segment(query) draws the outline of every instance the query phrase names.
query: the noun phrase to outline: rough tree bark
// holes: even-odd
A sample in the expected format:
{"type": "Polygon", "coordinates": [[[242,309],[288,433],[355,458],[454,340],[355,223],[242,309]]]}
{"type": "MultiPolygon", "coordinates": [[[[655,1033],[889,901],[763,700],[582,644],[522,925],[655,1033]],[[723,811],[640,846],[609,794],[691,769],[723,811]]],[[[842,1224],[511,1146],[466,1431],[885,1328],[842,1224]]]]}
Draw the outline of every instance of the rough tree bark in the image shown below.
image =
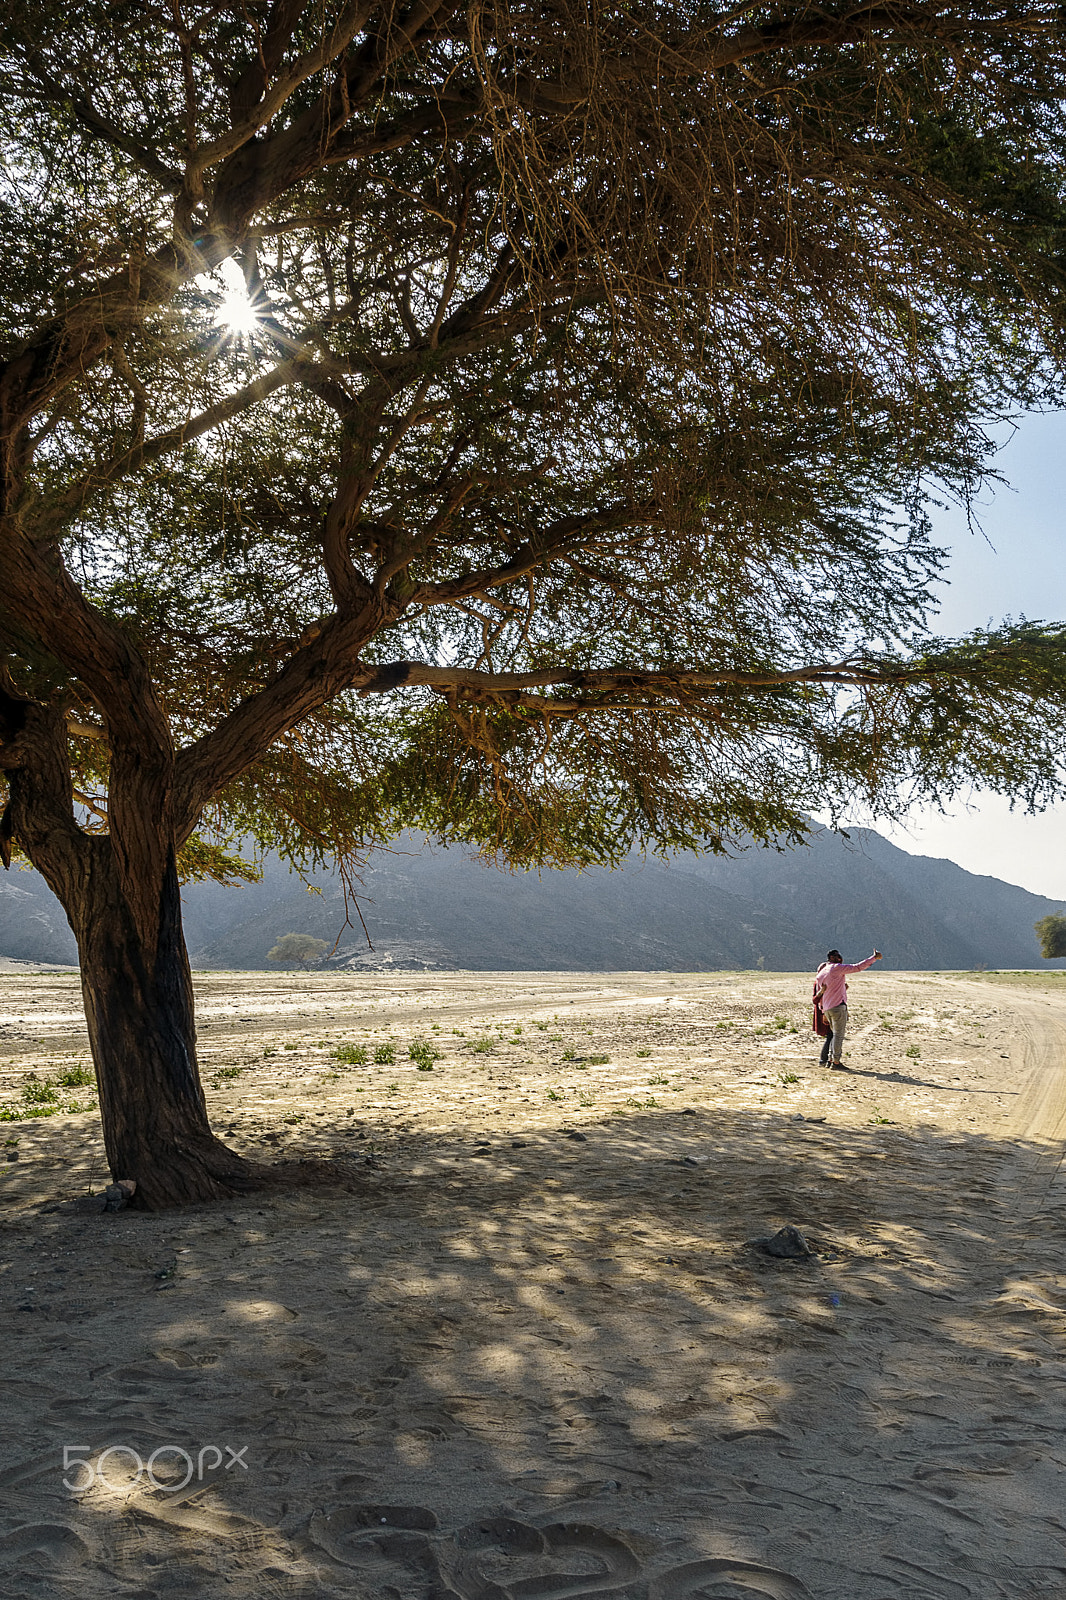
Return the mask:
{"type": "Polygon", "coordinates": [[[173,847],[168,853],[158,891],[138,908],[140,916],[135,918],[119,883],[109,837],[90,840],[88,867],[65,906],[78,943],[86,1018],[99,1089],[101,1116],[111,1175],[136,1179],[139,1203],[150,1209],[224,1196],[250,1184],[255,1171],[211,1133],[197,1064],[191,976],[181,928],[180,897],[173,847]],[[157,929],[153,952],[145,948],[136,923],[151,916],[157,929]]]}
{"type": "Polygon", "coordinates": [[[211,1131],[196,1059],[192,983],[182,932],[175,840],[157,827],[139,833],[134,854],[117,849],[117,835],[89,836],[74,821],[65,718],[60,709],[26,702],[0,690],[0,715],[7,754],[10,800],[4,820],[5,841],[12,833],[62,903],[77,941],[90,1046],[96,1072],[107,1160],[113,1177],[136,1180],[135,1205],[150,1209],[218,1198],[252,1186],[264,1173],[227,1148],[211,1131]],[[146,840],[155,846],[146,860],[146,840]]]}

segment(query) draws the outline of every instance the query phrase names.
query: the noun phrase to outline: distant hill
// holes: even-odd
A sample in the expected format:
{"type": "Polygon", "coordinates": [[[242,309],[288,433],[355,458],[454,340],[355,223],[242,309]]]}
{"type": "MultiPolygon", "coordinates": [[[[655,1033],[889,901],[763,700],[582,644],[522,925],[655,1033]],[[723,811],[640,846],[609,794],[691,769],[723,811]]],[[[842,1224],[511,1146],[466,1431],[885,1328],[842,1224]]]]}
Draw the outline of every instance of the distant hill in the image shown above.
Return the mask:
{"type": "MultiPolygon", "coordinates": [[[[311,894],[278,860],[267,861],[262,883],[229,889],[208,883],[184,891],[186,937],[194,968],[267,969],[267,953],[282,933],[305,932],[338,944],[333,964],[376,970],[383,967],[494,970],[708,970],[725,969],[806,970],[835,944],[851,959],[863,957],[876,942],[889,969],[961,969],[1041,966],[1033,922],[1063,905],[991,877],[976,876],[947,861],[910,855],[869,830],[853,830],[848,838],[819,828],[806,848],[784,851],[751,848],[730,859],[678,857],[666,864],[634,858],[621,869],[513,874],[482,866],[456,850],[429,849],[415,836],[370,859],[359,900],[376,949],[368,951],[354,909],[345,929],[343,893],[335,874],[316,873],[311,894]]],[[[63,965],[76,962],[74,941],[61,908],[36,872],[0,873],[0,955],[63,965]]]]}

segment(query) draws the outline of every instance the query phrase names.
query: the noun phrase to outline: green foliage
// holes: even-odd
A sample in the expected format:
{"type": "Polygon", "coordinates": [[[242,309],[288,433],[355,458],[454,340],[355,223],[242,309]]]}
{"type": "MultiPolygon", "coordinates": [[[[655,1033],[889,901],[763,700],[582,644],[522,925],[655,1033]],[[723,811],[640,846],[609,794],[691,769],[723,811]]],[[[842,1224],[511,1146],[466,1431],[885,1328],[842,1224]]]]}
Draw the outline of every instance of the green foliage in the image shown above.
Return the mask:
{"type": "Polygon", "coordinates": [[[141,724],[160,707],[204,819],[177,860],[184,879],[254,880],[236,839],[307,864],[358,852],[412,826],[515,866],[615,864],[632,848],[722,850],[741,837],[786,844],[804,839],[812,795],[886,815],[976,784],[1039,808],[1061,791],[1066,734],[1066,636],[1057,624],[1007,624],[952,642],[931,637],[925,619],[944,556],[930,534],[937,503],[969,505],[993,473],[989,426],[1024,405],[1059,402],[1066,333],[1064,33],[1011,8],[877,8],[863,19],[770,6],[754,13],[698,5],[480,7],[475,24],[396,34],[388,7],[282,6],[267,29],[257,8],[203,7],[192,24],[150,6],[130,19],[105,0],[80,0],[75,14],[47,2],[14,9],[0,34],[0,223],[6,248],[0,310],[10,377],[12,518],[0,655],[19,695],[71,706],[84,723],[69,745],[81,823],[105,831],[115,774],[100,707],[136,693],[141,724]],[[62,567],[69,612],[14,595],[23,539],[62,567]],[[107,694],[81,671],[85,615],[119,645],[107,694]],[[251,289],[242,332],[234,324],[234,277],[251,289]]]}
{"type": "Polygon", "coordinates": [[[1034,927],[1040,942],[1042,956],[1047,960],[1066,956],[1066,913],[1052,913],[1038,921],[1034,927]]]}
{"type": "Polygon", "coordinates": [[[66,1113],[76,1113],[93,1108],[91,1103],[84,1105],[60,1094],[61,1089],[81,1086],[95,1082],[93,1074],[82,1067],[71,1067],[60,1071],[53,1079],[42,1079],[32,1071],[22,1087],[19,1105],[0,1106],[0,1122],[11,1122],[66,1113]]]}
{"type": "Polygon", "coordinates": [[[432,1071],[435,1062],[441,1058],[441,1053],[430,1043],[422,1039],[415,1039],[409,1045],[408,1054],[409,1058],[416,1066],[419,1071],[432,1071]]]}
{"type": "Polygon", "coordinates": [[[373,1058],[375,1065],[390,1065],[395,1064],[396,1054],[394,1045],[390,1042],[379,1044],[375,1049],[373,1058]]]}
{"type": "Polygon", "coordinates": [[[267,953],[267,959],[275,964],[291,966],[298,965],[306,969],[311,964],[320,960],[329,948],[328,942],[302,933],[290,933],[280,937],[276,943],[267,953]]]}
{"type": "Polygon", "coordinates": [[[78,1087],[90,1085],[95,1083],[95,1075],[91,1068],[80,1065],[75,1065],[62,1070],[57,1074],[56,1081],[61,1087],[78,1087]]]}
{"type": "Polygon", "coordinates": [[[338,1045],[331,1053],[333,1058],[348,1065],[366,1065],[368,1058],[367,1047],[361,1044],[353,1045],[338,1045]]]}
{"type": "Polygon", "coordinates": [[[180,848],[177,859],[178,873],[181,883],[200,882],[210,879],[225,886],[261,881],[261,871],[255,866],[234,853],[226,851],[221,845],[207,841],[198,835],[194,835],[180,848]]]}
{"type": "Polygon", "coordinates": [[[29,1105],[45,1105],[54,1104],[59,1101],[60,1096],[55,1085],[39,1080],[35,1074],[31,1073],[22,1091],[22,1099],[29,1105]]]}

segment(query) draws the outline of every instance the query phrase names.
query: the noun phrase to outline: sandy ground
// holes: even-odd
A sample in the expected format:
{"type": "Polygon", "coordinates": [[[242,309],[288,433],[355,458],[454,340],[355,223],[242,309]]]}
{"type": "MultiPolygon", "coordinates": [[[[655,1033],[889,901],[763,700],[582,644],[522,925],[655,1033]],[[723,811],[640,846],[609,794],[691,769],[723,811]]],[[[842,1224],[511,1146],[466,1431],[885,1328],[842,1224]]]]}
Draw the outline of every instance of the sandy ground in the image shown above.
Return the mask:
{"type": "MultiPolygon", "coordinates": [[[[808,976],[473,974],[320,977],[212,974],[198,978],[202,1063],[214,1120],[237,1147],[269,1158],[332,1157],[344,1185],[153,1216],[86,1213],[79,1199],[108,1181],[92,1109],[0,1123],[5,1420],[1,1453],[0,1590],[13,1596],[249,1596],[320,1600],[554,1600],[596,1594],[623,1600],[952,1600],[1066,1595],[1066,1174],[1066,978],[874,974],[853,979],[847,1074],[819,1069],[809,1029],[808,976]],[[805,1231],[817,1255],[777,1261],[748,1242],[788,1223],[805,1231]],[[423,1072],[407,1053],[417,1039],[439,1052],[423,1072]]],[[[0,1106],[92,1105],[75,975],[0,975],[0,1106]]]]}

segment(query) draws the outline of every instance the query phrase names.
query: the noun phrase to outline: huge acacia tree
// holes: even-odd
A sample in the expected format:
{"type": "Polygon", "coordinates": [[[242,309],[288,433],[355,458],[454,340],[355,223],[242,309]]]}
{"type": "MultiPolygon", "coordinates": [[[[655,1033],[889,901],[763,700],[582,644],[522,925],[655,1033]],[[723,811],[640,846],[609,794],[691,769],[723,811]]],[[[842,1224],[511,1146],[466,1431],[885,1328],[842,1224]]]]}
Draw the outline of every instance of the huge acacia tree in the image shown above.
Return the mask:
{"type": "Polygon", "coordinates": [[[943,561],[928,531],[931,500],[971,500],[989,467],[988,425],[1021,406],[1056,402],[1064,341],[1062,9],[1020,0],[774,0],[737,7],[714,0],[314,0],[25,0],[1,22],[0,767],[8,789],[1,838],[39,868],[64,905],[77,938],[110,1167],[151,1207],[225,1194],[262,1176],[211,1134],[197,1071],[190,980],[180,923],[180,875],[237,871],[231,840],[251,837],[288,855],[347,855],[412,824],[528,865],[611,861],[629,847],[720,848],[737,835],[798,840],[808,810],[858,797],[882,811],[978,782],[1037,806],[1060,789],[1066,634],[1055,625],[1005,625],[950,642],[927,633],[930,587],[943,561]]]}

